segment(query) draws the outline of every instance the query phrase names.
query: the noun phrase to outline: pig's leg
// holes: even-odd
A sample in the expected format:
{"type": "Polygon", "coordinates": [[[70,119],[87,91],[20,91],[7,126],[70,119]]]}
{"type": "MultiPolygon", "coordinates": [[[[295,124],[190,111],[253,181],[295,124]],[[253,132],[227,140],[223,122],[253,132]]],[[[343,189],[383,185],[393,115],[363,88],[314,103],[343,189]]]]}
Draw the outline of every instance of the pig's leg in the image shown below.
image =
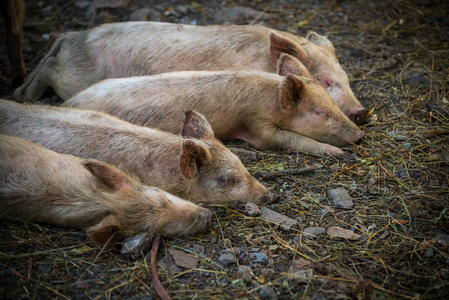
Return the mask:
{"type": "Polygon", "coordinates": [[[47,87],[51,86],[55,87],[54,83],[56,82],[57,75],[59,71],[59,67],[57,63],[57,59],[54,57],[48,57],[44,63],[40,67],[35,69],[27,78],[24,84],[17,89],[14,93],[14,98],[16,101],[21,103],[34,101],[40,98],[45,91],[47,87]]]}
{"type": "Polygon", "coordinates": [[[308,137],[302,135],[294,132],[278,128],[271,128],[264,131],[264,133],[257,136],[253,136],[247,141],[261,149],[290,149],[294,151],[298,151],[316,154],[323,154],[325,153],[335,155],[339,155],[344,154],[342,150],[329,144],[321,143],[308,137]]]}

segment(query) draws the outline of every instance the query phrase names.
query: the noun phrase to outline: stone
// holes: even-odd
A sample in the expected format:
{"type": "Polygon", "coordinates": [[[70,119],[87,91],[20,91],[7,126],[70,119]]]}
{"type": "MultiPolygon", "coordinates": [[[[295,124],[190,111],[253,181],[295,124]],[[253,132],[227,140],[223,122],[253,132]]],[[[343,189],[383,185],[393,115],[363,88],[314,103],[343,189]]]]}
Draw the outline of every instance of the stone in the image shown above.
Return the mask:
{"type": "Polygon", "coordinates": [[[315,238],[322,234],[326,232],[326,231],[324,228],[320,227],[309,227],[305,229],[303,233],[304,238],[315,238]]]}
{"type": "Polygon", "coordinates": [[[348,208],[352,208],[353,206],[353,202],[348,192],[345,188],[339,187],[341,188],[337,188],[330,190],[329,191],[329,195],[332,197],[334,205],[339,207],[348,208]]]}
{"type": "Polygon", "coordinates": [[[183,15],[186,15],[188,12],[188,7],[184,5],[177,5],[179,6],[175,6],[177,7],[175,8],[177,12],[183,15]]]}
{"type": "Polygon", "coordinates": [[[197,244],[194,244],[193,248],[193,252],[202,256],[205,254],[205,247],[201,245],[197,244]]]}
{"type": "Polygon", "coordinates": [[[330,212],[334,212],[335,210],[331,208],[323,208],[321,212],[321,215],[324,216],[330,212]]]}
{"type": "Polygon", "coordinates": [[[254,19],[258,18],[258,20],[266,20],[270,19],[270,15],[266,13],[261,12],[248,7],[230,7],[219,10],[214,17],[214,24],[233,23],[245,23],[249,21],[253,21],[254,19]]]}
{"type": "Polygon", "coordinates": [[[285,231],[289,231],[290,230],[292,226],[297,225],[297,222],[293,219],[269,209],[262,206],[261,211],[261,215],[260,217],[265,220],[276,224],[280,226],[281,229],[285,231]]]}
{"type": "Polygon", "coordinates": [[[231,253],[240,254],[245,251],[243,250],[245,249],[238,247],[235,247],[231,248],[225,249],[221,252],[224,253],[231,253]]]}
{"type": "Polygon", "coordinates": [[[436,240],[441,243],[443,243],[449,245],[449,236],[448,234],[444,234],[440,233],[436,235],[436,240]]]}
{"type": "Polygon", "coordinates": [[[337,226],[332,226],[327,229],[327,233],[330,237],[335,238],[339,238],[351,240],[358,240],[361,236],[362,235],[357,234],[350,230],[344,229],[337,226]]]}
{"type": "Polygon", "coordinates": [[[160,21],[161,19],[161,14],[157,11],[153,9],[147,7],[136,10],[130,16],[130,21],[160,21]]]}
{"type": "Polygon", "coordinates": [[[235,261],[234,255],[229,253],[224,253],[226,254],[220,254],[222,255],[218,258],[218,262],[226,266],[227,266],[236,262],[235,261]]]}
{"type": "MultiPolygon", "coordinates": [[[[258,252],[254,253],[250,253],[248,256],[249,261],[252,263],[265,263],[268,261],[268,257],[266,253],[261,253],[258,252]]],[[[244,252],[241,257],[247,256],[244,252]]]]}
{"type": "Polygon", "coordinates": [[[245,207],[245,211],[248,216],[255,217],[259,216],[261,213],[261,211],[257,205],[258,204],[250,203],[246,203],[245,207]]]}
{"type": "Polygon", "coordinates": [[[301,259],[293,261],[288,271],[288,278],[297,282],[298,283],[309,283],[309,282],[313,276],[313,269],[311,264],[309,264],[307,260],[303,259],[301,259]]]}
{"type": "Polygon", "coordinates": [[[177,250],[173,249],[169,249],[170,254],[173,258],[176,265],[182,267],[189,269],[192,269],[197,267],[198,263],[198,259],[196,256],[189,254],[185,253],[182,251],[177,250]]]}
{"type": "Polygon", "coordinates": [[[128,6],[131,1],[132,0],[98,0],[93,2],[93,5],[94,3],[96,9],[107,8],[124,8],[128,6]]]}
{"type": "Polygon", "coordinates": [[[234,147],[229,147],[229,150],[237,156],[243,161],[256,161],[258,160],[256,152],[242,148],[234,147]]]}
{"type": "Polygon", "coordinates": [[[142,255],[144,250],[150,249],[151,248],[151,244],[153,240],[153,236],[147,233],[140,233],[134,235],[130,237],[125,238],[122,242],[122,246],[120,251],[122,255],[131,255],[135,257],[138,257],[142,255]]]}
{"type": "Polygon", "coordinates": [[[158,264],[163,270],[171,275],[176,274],[182,271],[182,269],[176,265],[172,256],[170,255],[169,255],[161,258],[158,262],[158,264]],[[167,264],[167,259],[168,261],[168,267],[167,264]]]}
{"type": "Polygon", "coordinates": [[[91,6],[91,2],[89,1],[78,1],[74,3],[75,6],[82,9],[87,8],[90,4],[91,6]]]}
{"type": "Polygon", "coordinates": [[[262,299],[270,299],[277,300],[278,298],[278,296],[275,291],[271,286],[260,285],[257,289],[257,291],[260,295],[262,299]]]}

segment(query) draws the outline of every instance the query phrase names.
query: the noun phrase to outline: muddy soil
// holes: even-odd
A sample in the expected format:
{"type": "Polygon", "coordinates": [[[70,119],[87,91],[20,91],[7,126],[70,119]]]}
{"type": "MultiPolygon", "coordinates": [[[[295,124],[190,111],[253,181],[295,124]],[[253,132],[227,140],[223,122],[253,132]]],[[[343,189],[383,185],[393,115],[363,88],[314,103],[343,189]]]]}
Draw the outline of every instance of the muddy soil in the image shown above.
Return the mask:
{"type": "MultiPolygon", "coordinates": [[[[246,167],[253,175],[320,165],[311,172],[295,175],[278,175],[262,182],[283,197],[280,201],[264,208],[276,211],[294,221],[290,229],[261,217],[248,216],[244,209],[234,210],[218,206],[213,208],[214,215],[212,230],[195,236],[164,239],[159,254],[159,275],[170,296],[176,299],[433,299],[449,298],[449,135],[449,101],[448,93],[449,71],[449,5],[444,1],[274,1],[270,3],[263,1],[97,1],[112,3],[122,3],[122,7],[92,7],[92,1],[27,0],[23,49],[26,68],[30,72],[49,49],[55,38],[62,32],[85,29],[101,23],[137,19],[203,25],[215,23],[260,24],[302,35],[311,30],[328,36],[334,44],[341,63],[349,75],[352,87],[361,103],[370,109],[371,122],[363,127],[367,134],[361,145],[346,148],[344,157],[319,156],[281,151],[259,151],[237,142],[226,145],[249,150],[251,159],[243,159],[246,167]],[[335,188],[346,197],[345,207],[335,201],[335,188]],[[190,267],[182,267],[182,260],[193,257],[199,261],[190,267]],[[234,13],[223,10],[230,7],[242,7],[254,9],[237,9],[234,13]],[[307,236],[313,231],[316,237],[307,236]]],[[[88,241],[82,231],[20,221],[0,221],[0,299],[149,299],[158,298],[153,289],[147,249],[139,256],[121,255],[118,248],[102,248],[88,241]]],[[[0,97],[10,99],[13,92],[4,42],[0,46],[0,97]]],[[[41,102],[57,105],[61,100],[49,90],[41,102]]],[[[4,40],[4,25],[0,22],[0,37],[4,40]]]]}

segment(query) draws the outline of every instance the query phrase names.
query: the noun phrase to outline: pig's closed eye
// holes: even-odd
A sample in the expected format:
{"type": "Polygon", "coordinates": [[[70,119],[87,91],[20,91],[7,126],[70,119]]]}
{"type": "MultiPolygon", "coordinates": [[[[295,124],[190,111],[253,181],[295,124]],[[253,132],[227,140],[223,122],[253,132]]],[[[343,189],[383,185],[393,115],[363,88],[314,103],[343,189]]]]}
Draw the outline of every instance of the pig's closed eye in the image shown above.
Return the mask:
{"type": "Polygon", "coordinates": [[[323,88],[327,88],[335,85],[337,83],[329,77],[320,77],[317,79],[320,84],[323,88]]]}
{"type": "Polygon", "coordinates": [[[229,175],[225,175],[227,176],[222,176],[217,179],[217,181],[219,186],[234,185],[237,181],[237,179],[233,176],[229,175]]]}

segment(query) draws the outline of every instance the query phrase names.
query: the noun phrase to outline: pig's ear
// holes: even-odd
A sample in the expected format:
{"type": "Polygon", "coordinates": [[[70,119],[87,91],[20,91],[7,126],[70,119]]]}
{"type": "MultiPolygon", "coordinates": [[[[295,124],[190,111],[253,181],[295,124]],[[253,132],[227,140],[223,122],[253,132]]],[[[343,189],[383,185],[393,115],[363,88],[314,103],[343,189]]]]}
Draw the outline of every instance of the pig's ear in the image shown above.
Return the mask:
{"type": "Polygon", "coordinates": [[[282,54],[278,61],[277,69],[277,73],[282,76],[286,76],[289,74],[301,75],[308,78],[313,79],[312,75],[310,73],[307,69],[299,60],[292,56],[287,54],[282,54]]]}
{"type": "Polygon", "coordinates": [[[291,55],[296,58],[300,60],[300,62],[304,64],[307,69],[310,69],[313,63],[309,57],[306,50],[302,48],[298,48],[293,41],[287,38],[281,36],[275,32],[270,32],[270,52],[271,58],[273,65],[278,66],[278,61],[283,53],[291,55]]]}
{"type": "Polygon", "coordinates": [[[335,49],[332,43],[329,39],[324,36],[317,33],[313,31],[309,31],[306,36],[306,39],[315,44],[325,48],[332,52],[335,56],[335,49]]]}
{"type": "Polygon", "coordinates": [[[90,238],[95,242],[101,244],[106,244],[109,240],[109,242],[114,243],[119,239],[117,232],[120,231],[120,224],[114,215],[108,215],[99,223],[86,229],[86,232],[89,238],[90,238]]]}
{"type": "Polygon", "coordinates": [[[190,110],[186,110],[185,115],[184,122],[181,135],[185,138],[194,138],[199,139],[210,138],[214,137],[214,133],[212,127],[204,116],[200,113],[190,110]]]}
{"type": "Polygon", "coordinates": [[[206,148],[191,140],[184,140],[183,145],[182,152],[180,158],[180,168],[182,173],[186,179],[190,179],[194,178],[198,175],[199,169],[209,161],[211,157],[210,152],[206,148]]]}
{"type": "Polygon", "coordinates": [[[302,79],[295,75],[289,73],[284,79],[282,85],[282,89],[280,99],[280,105],[284,111],[288,112],[292,112],[296,110],[298,105],[304,97],[303,96],[306,87],[306,83],[302,79]]]}
{"type": "Polygon", "coordinates": [[[115,190],[121,190],[129,188],[129,185],[127,181],[126,176],[123,172],[116,168],[112,166],[102,162],[94,160],[88,160],[83,162],[83,165],[96,177],[109,187],[115,190]]]}

